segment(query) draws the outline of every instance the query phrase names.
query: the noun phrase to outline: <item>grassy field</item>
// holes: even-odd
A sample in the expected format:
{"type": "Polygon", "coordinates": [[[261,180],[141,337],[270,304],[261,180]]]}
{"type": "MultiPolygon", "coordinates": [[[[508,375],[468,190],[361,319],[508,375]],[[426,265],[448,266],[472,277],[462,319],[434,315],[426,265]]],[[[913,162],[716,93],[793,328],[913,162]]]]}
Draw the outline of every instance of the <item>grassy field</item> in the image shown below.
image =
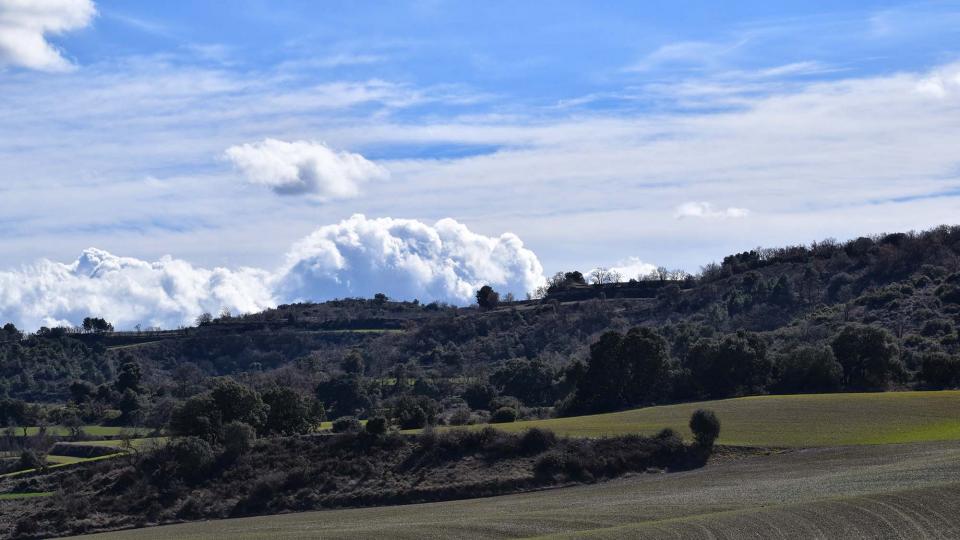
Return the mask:
{"type": "Polygon", "coordinates": [[[89,538],[105,540],[205,540],[214,538],[287,540],[313,538],[509,538],[551,536],[622,538],[743,538],[748,537],[815,538],[864,537],[879,538],[958,537],[960,528],[960,441],[901,445],[868,445],[852,447],[807,449],[718,463],[696,470],[665,474],[644,474],[602,483],[506,496],[428,504],[314,512],[195,523],[94,535],[89,538]]]}
{"type": "Polygon", "coordinates": [[[0,501],[9,500],[15,500],[35,498],[48,497],[53,495],[53,492],[27,492],[23,493],[6,493],[0,494],[0,501]]]}
{"type": "MultiPolygon", "coordinates": [[[[90,425],[81,427],[85,435],[96,437],[118,437],[124,434],[129,434],[134,437],[138,436],[142,437],[150,433],[150,429],[111,426],[104,426],[90,425]]],[[[61,426],[47,426],[47,431],[50,435],[63,436],[69,436],[70,432],[68,428],[61,426]]],[[[31,436],[37,434],[41,428],[34,426],[26,428],[27,434],[31,436]]],[[[16,428],[16,435],[22,435],[24,428],[16,428]]]]}
{"type": "Polygon", "coordinates": [[[903,392],[761,396],[652,407],[598,415],[497,424],[498,430],[519,431],[533,427],[549,428],[559,434],[590,437],[631,433],[651,434],[665,427],[672,427],[689,439],[691,435],[687,426],[691,413],[698,408],[708,408],[717,412],[722,424],[719,443],[729,445],[779,447],[803,447],[899,443],[950,440],[960,440],[960,391],[933,391],[929,392],[903,392]]]}

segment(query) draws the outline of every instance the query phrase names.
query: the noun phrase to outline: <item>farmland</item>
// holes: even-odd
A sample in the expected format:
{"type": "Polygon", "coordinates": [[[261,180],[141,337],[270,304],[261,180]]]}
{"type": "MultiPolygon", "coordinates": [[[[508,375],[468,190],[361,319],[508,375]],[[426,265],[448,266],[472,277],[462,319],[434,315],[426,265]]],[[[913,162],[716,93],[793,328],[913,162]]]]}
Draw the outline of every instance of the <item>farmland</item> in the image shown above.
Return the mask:
{"type": "Polygon", "coordinates": [[[960,391],[901,392],[760,396],[652,407],[604,414],[500,424],[496,428],[511,431],[520,431],[533,427],[548,428],[561,435],[591,437],[632,433],[652,434],[665,427],[673,428],[689,439],[690,433],[687,424],[691,413],[698,408],[713,409],[724,422],[718,443],[729,445],[769,447],[804,447],[899,443],[950,440],[960,440],[960,391]]]}
{"type": "Polygon", "coordinates": [[[191,540],[228,537],[240,540],[269,537],[274,539],[325,538],[439,538],[450,537],[505,538],[568,535],[613,538],[626,536],[646,538],[675,537],[740,537],[777,531],[788,537],[836,537],[853,534],[881,537],[918,537],[935,530],[946,537],[960,533],[960,520],[954,510],[960,499],[960,442],[939,442],[898,445],[865,445],[853,447],[798,450],[711,465],[703,469],[667,474],[644,474],[604,483],[498,497],[429,504],[315,512],[206,522],[109,533],[89,537],[107,540],[130,540],[180,538],[191,540]]]}

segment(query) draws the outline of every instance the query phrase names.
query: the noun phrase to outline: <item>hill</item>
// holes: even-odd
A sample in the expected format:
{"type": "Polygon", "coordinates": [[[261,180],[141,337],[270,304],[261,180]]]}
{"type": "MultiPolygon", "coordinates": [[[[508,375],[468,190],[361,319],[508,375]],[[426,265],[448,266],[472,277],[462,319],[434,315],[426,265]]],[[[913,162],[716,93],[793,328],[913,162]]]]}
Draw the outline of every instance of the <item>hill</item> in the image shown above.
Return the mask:
{"type": "Polygon", "coordinates": [[[728,445],[780,448],[903,443],[930,441],[960,440],[960,391],[899,392],[757,396],[659,406],[610,413],[551,419],[522,421],[498,425],[499,429],[511,432],[535,428],[548,429],[564,436],[587,437],[616,436],[626,434],[653,434],[665,428],[672,428],[687,438],[692,437],[688,425],[690,415],[697,409],[711,409],[722,419],[723,425],[718,443],[728,445]]]}
{"type": "Polygon", "coordinates": [[[641,475],[604,483],[499,497],[417,505],[314,512],[197,523],[95,535],[85,538],[109,540],[234,538],[240,540],[268,537],[281,539],[330,538],[505,538],[538,537],[737,538],[747,536],[794,538],[897,538],[952,537],[960,533],[960,518],[955,510],[960,498],[960,447],[956,442],[901,445],[885,445],[819,449],[753,457],[677,474],[641,475]]]}

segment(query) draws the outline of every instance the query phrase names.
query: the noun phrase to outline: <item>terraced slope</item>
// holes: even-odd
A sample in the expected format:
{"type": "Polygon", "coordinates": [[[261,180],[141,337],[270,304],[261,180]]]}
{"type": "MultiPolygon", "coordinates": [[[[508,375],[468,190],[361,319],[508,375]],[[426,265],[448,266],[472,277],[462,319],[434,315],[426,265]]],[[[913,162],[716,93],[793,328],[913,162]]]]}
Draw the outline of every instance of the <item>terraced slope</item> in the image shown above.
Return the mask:
{"type": "Polygon", "coordinates": [[[691,414],[697,408],[712,408],[722,420],[720,444],[767,447],[802,447],[900,443],[947,440],[960,440],[960,391],[923,391],[919,392],[901,392],[760,396],[652,407],[598,415],[498,424],[496,428],[511,431],[519,431],[534,427],[548,428],[560,434],[575,436],[596,436],[641,433],[651,434],[665,427],[673,428],[691,438],[687,425],[691,414]]]}
{"type": "Polygon", "coordinates": [[[960,442],[942,442],[901,445],[884,445],[798,450],[722,463],[687,472],[641,475],[605,483],[500,497],[429,504],[317,512],[195,523],[90,536],[104,540],[187,539],[229,538],[233,540],[324,538],[511,538],[555,535],[658,538],[668,537],[741,538],[753,534],[762,537],[808,538],[839,538],[864,535],[882,538],[957,537],[960,529],[960,442]]]}

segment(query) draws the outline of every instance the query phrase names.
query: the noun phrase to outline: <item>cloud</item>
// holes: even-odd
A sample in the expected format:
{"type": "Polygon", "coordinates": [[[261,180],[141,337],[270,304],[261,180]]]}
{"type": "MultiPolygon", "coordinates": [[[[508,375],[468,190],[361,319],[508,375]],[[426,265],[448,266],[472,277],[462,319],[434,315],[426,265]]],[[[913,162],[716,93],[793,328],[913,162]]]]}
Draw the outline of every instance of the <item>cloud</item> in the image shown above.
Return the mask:
{"type": "Polygon", "coordinates": [[[79,29],[88,25],[96,13],[95,6],[91,0],[0,0],[0,66],[10,65],[43,71],[66,71],[72,68],[72,64],[62,56],[60,51],[46,40],[47,34],[58,34],[71,30],[79,29]]]}
{"type": "Polygon", "coordinates": [[[690,218],[713,219],[730,218],[741,218],[749,215],[749,210],[743,208],[729,207],[725,209],[715,209],[711,203],[705,202],[688,202],[680,205],[676,209],[675,216],[677,219],[690,218]]]}
{"type": "MultiPolygon", "coordinates": [[[[620,282],[625,282],[631,279],[639,279],[647,276],[656,270],[657,266],[651,263],[643,262],[639,257],[630,257],[621,260],[615,264],[606,268],[609,272],[618,274],[620,282]]],[[[592,268],[587,273],[588,278],[591,273],[598,268],[592,268]]]]}
{"type": "Polygon", "coordinates": [[[217,313],[222,307],[237,312],[258,311],[276,304],[269,289],[271,277],[267,271],[243,268],[238,270],[197,268],[184,261],[167,257],[155,262],[116,256],[102,250],[91,248],[86,250],[72,263],[66,264],[45,260],[19,270],[0,272],[0,319],[12,321],[20,327],[34,329],[40,326],[76,325],[86,316],[104,316],[122,328],[130,328],[136,324],[170,328],[192,323],[195,317],[205,311],[217,313]]]}
{"type": "Polygon", "coordinates": [[[442,219],[431,226],[415,220],[386,218],[370,219],[358,214],[337,224],[323,227],[296,244],[287,256],[287,264],[279,279],[279,295],[289,299],[326,298],[338,296],[371,296],[379,291],[395,297],[445,301],[460,304],[469,303],[478,288],[487,283],[502,293],[512,292],[521,297],[544,282],[543,269],[536,255],[514,234],[506,233],[498,237],[489,237],[471,232],[466,226],[451,219],[442,219]]]}
{"type": "Polygon", "coordinates": [[[374,180],[384,179],[389,176],[387,170],[358,154],[344,151],[338,153],[321,143],[305,141],[287,142],[268,138],[261,142],[234,146],[227,149],[225,155],[239,171],[243,173],[251,183],[268,187],[279,195],[307,195],[322,200],[350,198],[359,195],[361,184],[374,180]]]}
{"type": "Polygon", "coordinates": [[[661,46],[649,53],[637,62],[627,67],[624,71],[635,72],[645,72],[664,67],[682,66],[687,67],[709,65],[715,64],[747,43],[747,39],[743,38],[736,41],[727,43],[699,41],[685,41],[672,43],[661,46]]]}
{"type": "Polygon", "coordinates": [[[86,316],[103,316],[120,328],[130,328],[137,324],[169,328],[190,324],[201,312],[217,313],[225,308],[235,313],[261,311],[279,303],[353,296],[371,297],[379,291],[398,299],[436,300],[459,304],[470,303],[476,290],[485,283],[520,296],[544,283],[543,270],[535,254],[515,235],[507,233],[495,238],[478,234],[452,219],[442,219],[432,226],[414,220],[386,218],[370,219],[356,215],[337,224],[322,227],[293,246],[278,270],[202,268],[168,256],[154,262],[119,256],[94,248],[85,249],[78,259],[68,264],[44,260],[17,270],[0,271],[0,320],[33,330],[41,326],[76,325],[86,316]]]}

